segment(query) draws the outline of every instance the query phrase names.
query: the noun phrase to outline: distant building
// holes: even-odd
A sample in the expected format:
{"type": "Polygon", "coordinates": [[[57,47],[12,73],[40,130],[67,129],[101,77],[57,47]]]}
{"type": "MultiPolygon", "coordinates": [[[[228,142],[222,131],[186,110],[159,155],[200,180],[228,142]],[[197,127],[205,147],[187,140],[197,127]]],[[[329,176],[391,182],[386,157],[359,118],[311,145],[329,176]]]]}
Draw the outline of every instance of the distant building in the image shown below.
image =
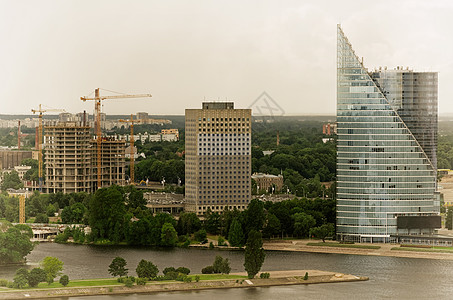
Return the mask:
{"type": "MultiPolygon", "coordinates": [[[[128,146],[125,150],[125,157],[130,159],[131,157],[131,146],[128,146]]],[[[134,159],[137,159],[139,155],[138,155],[137,151],[137,147],[134,146],[133,149],[133,153],[134,159]]]]}
{"type": "Polygon", "coordinates": [[[23,165],[19,165],[21,166],[16,166],[15,165],[14,170],[17,172],[20,179],[23,180],[23,178],[26,172],[31,169],[31,166],[23,165]]]}
{"type": "Polygon", "coordinates": [[[335,123],[326,123],[328,124],[323,124],[323,134],[326,135],[332,135],[337,133],[337,124],[335,123]]]}
{"type": "Polygon", "coordinates": [[[251,178],[256,181],[257,186],[257,190],[265,190],[266,192],[274,192],[281,191],[283,187],[283,176],[281,175],[276,176],[276,175],[260,173],[256,173],[251,176],[251,178]],[[272,191],[272,187],[275,189],[272,191]]]}
{"type": "Polygon", "coordinates": [[[0,150],[0,170],[3,169],[12,169],[17,166],[20,166],[23,159],[32,158],[32,151],[14,150],[0,150]]]}
{"type": "Polygon", "coordinates": [[[161,132],[162,135],[168,135],[174,137],[172,136],[176,137],[176,140],[179,140],[179,130],[177,129],[162,129],[161,132]]]}
{"type": "Polygon", "coordinates": [[[234,208],[242,210],[246,208],[251,198],[250,174],[251,170],[251,109],[234,109],[234,102],[204,102],[201,109],[186,109],[185,114],[186,121],[185,126],[185,177],[186,210],[199,214],[203,214],[209,209],[216,212],[221,212],[227,207],[234,208]]]}

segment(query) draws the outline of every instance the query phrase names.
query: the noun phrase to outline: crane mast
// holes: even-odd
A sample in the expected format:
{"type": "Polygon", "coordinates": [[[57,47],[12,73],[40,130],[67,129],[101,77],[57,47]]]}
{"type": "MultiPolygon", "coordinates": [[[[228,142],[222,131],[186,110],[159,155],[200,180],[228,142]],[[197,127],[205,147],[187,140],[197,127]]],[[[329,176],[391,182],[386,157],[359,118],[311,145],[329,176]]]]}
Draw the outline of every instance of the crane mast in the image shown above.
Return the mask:
{"type": "Polygon", "coordinates": [[[65,112],[65,110],[61,109],[42,109],[41,104],[39,104],[39,109],[32,109],[33,114],[38,113],[39,113],[39,119],[38,140],[38,171],[39,191],[42,192],[43,177],[43,167],[42,148],[42,134],[43,128],[42,117],[43,113],[51,111],[56,112],[65,112]]]}

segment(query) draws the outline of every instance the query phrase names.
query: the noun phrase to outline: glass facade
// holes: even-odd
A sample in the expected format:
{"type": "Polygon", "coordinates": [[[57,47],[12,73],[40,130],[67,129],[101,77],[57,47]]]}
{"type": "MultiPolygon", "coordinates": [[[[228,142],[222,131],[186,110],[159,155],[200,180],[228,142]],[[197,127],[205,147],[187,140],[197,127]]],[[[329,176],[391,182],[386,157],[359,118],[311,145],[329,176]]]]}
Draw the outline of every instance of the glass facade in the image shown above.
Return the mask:
{"type": "MultiPolygon", "coordinates": [[[[386,242],[390,240],[390,235],[407,232],[397,232],[396,219],[397,215],[427,215],[436,214],[438,210],[438,203],[435,199],[436,181],[436,169],[434,163],[437,134],[431,130],[437,131],[437,75],[436,73],[435,103],[420,101],[421,105],[413,103],[405,106],[405,97],[398,103],[387,98],[391,91],[387,92],[382,89],[377,75],[368,72],[356,55],[340,27],[338,26],[337,39],[337,113],[338,133],[337,146],[337,235],[342,240],[386,242]],[[426,127],[422,127],[426,123],[418,122],[426,112],[425,108],[421,107],[424,102],[431,104],[431,111],[435,112],[435,122],[431,120],[427,121],[430,125],[426,127]],[[426,152],[414,132],[422,133],[423,129],[431,136],[424,145],[432,143],[432,148],[426,152]]],[[[397,80],[386,82],[397,89],[400,84],[397,80]]]]}

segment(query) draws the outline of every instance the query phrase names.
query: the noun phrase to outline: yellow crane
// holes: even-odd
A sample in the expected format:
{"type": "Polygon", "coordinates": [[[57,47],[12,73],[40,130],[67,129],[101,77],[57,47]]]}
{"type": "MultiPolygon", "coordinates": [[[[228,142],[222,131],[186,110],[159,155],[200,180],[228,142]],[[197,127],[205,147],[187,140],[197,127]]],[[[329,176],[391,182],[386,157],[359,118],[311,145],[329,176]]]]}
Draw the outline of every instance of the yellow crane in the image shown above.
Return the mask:
{"type": "Polygon", "coordinates": [[[43,169],[42,148],[42,134],[43,130],[42,117],[43,113],[48,112],[65,112],[65,110],[61,109],[42,109],[41,104],[39,104],[39,109],[32,109],[33,114],[38,113],[39,113],[39,119],[38,140],[38,164],[39,186],[39,191],[42,192],[42,187],[43,179],[42,177],[43,173],[43,169]]]}
{"type": "Polygon", "coordinates": [[[96,101],[95,102],[95,131],[97,139],[97,187],[101,189],[101,141],[102,143],[101,136],[102,132],[101,131],[101,101],[109,99],[137,98],[152,97],[152,94],[135,94],[133,95],[129,94],[106,96],[100,96],[98,87],[95,91],[95,97],[83,97],[79,98],[83,101],[92,100],[96,101]]]}
{"type": "Polygon", "coordinates": [[[138,123],[142,120],[136,120],[134,121],[133,116],[133,114],[131,114],[131,116],[129,120],[126,120],[120,119],[119,122],[130,123],[130,127],[131,131],[130,136],[130,176],[131,184],[133,185],[135,184],[134,177],[134,159],[135,161],[134,154],[134,131],[133,133],[134,122],[135,122],[138,123]]]}

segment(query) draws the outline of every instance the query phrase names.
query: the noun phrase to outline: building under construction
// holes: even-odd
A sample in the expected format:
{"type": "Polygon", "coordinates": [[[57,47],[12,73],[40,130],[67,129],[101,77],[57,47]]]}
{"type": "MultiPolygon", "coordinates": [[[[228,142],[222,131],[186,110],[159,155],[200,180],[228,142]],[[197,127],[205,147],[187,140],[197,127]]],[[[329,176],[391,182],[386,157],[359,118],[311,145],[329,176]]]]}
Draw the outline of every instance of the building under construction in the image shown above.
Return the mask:
{"type": "MultiPolygon", "coordinates": [[[[47,192],[52,193],[61,192],[65,193],[80,192],[94,192],[97,188],[97,141],[92,139],[89,126],[82,122],[68,121],[70,122],[58,122],[47,124],[44,128],[45,140],[44,144],[45,156],[45,185],[47,192]]],[[[101,187],[107,187],[114,184],[121,185],[125,185],[125,141],[121,141],[103,138],[101,142],[100,157],[101,155],[101,187]]]]}

